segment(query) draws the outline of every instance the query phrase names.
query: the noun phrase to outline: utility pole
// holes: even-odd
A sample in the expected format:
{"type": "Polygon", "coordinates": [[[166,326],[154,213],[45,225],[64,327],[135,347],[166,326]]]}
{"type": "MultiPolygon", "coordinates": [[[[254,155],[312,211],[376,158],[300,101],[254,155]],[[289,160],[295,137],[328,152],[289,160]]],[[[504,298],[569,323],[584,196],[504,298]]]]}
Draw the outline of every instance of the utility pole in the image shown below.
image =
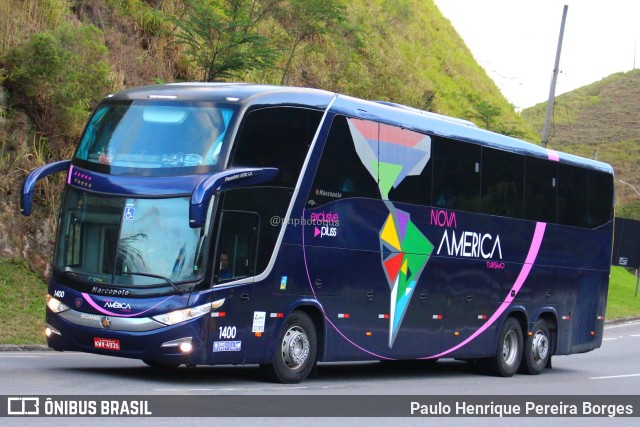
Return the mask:
{"type": "Polygon", "coordinates": [[[564,5],[562,18],[560,32],[557,49],[554,68],[550,88],[544,125],[543,127],[541,141],[542,146],[546,148],[549,134],[551,118],[552,118],[555,98],[555,91],[558,73],[559,73],[559,66],[562,44],[566,17],[568,9],[568,5],[564,5]]]}

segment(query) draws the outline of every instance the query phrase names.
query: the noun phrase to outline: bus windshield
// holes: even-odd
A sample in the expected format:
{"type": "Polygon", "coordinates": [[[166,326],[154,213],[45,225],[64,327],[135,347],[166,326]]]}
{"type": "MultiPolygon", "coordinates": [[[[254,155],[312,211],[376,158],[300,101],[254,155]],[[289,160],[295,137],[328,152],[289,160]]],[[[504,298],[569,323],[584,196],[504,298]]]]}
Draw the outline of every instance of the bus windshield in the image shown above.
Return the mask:
{"type": "Polygon", "coordinates": [[[163,103],[159,101],[113,101],[103,103],[94,113],[85,131],[75,155],[77,159],[111,166],[129,168],[162,168],[214,166],[218,163],[222,146],[235,110],[229,106],[220,106],[210,103],[182,102],[163,103]]]}
{"type": "Polygon", "coordinates": [[[67,272],[76,274],[83,281],[99,284],[109,284],[127,287],[153,287],[197,280],[202,274],[203,251],[208,239],[206,228],[190,228],[188,220],[189,198],[141,199],[118,197],[101,197],[68,187],[63,203],[58,230],[57,245],[54,266],[59,273],[67,272]]]}

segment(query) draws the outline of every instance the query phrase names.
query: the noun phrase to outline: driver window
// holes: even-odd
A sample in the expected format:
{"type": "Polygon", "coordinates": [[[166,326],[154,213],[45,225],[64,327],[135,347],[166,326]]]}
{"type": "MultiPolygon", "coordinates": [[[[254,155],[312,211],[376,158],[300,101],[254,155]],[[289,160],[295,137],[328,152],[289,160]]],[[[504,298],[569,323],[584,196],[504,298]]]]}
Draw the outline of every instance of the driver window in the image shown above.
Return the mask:
{"type": "Polygon", "coordinates": [[[223,211],[220,227],[218,245],[215,267],[215,279],[216,283],[226,282],[252,276],[255,274],[259,217],[256,213],[235,211],[223,211]]]}

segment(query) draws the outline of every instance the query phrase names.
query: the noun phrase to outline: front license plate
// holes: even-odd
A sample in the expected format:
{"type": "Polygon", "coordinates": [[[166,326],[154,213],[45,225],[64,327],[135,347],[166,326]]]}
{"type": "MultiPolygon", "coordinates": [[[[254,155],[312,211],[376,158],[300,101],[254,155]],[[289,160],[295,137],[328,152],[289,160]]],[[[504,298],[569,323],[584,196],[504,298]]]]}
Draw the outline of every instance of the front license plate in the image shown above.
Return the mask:
{"type": "Polygon", "coordinates": [[[101,349],[119,351],[120,349],[120,344],[119,340],[99,338],[94,338],[94,347],[98,349],[101,349]]]}

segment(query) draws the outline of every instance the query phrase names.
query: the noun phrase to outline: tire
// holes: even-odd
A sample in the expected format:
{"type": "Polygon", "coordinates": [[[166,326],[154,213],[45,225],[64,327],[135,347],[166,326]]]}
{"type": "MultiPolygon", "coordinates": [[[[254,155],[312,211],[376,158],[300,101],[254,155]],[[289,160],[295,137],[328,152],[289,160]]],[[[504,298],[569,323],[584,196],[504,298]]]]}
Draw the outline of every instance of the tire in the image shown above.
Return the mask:
{"type": "Polygon", "coordinates": [[[504,323],[500,332],[495,356],[483,360],[485,371],[492,375],[503,377],[511,377],[517,372],[522,359],[523,347],[523,338],[521,326],[515,318],[508,317],[504,323]]]}
{"type": "Polygon", "coordinates": [[[299,311],[294,311],[285,321],[278,337],[276,352],[273,362],[262,367],[271,379],[281,383],[298,383],[306,379],[314,368],[316,363],[317,347],[317,339],[315,327],[312,320],[306,313],[299,311]]]}
{"type": "Polygon", "coordinates": [[[538,375],[544,370],[548,363],[551,356],[552,349],[550,332],[546,322],[542,319],[538,319],[534,325],[532,335],[527,337],[524,343],[524,349],[523,356],[519,371],[526,374],[533,375],[538,375]]]}

